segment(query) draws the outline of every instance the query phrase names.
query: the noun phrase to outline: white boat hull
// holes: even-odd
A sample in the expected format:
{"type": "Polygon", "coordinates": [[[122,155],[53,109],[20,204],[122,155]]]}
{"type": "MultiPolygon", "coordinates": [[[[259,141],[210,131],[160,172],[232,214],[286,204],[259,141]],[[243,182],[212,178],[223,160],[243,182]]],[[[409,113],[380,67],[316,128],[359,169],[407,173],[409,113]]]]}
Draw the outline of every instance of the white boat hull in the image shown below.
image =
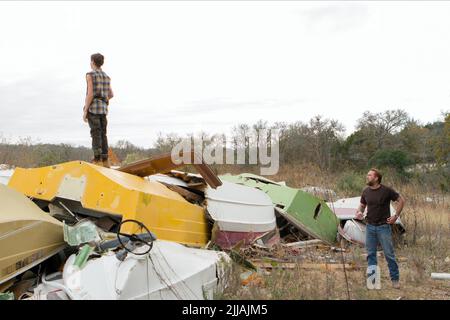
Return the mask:
{"type": "Polygon", "coordinates": [[[164,300],[187,299],[212,299],[215,291],[221,288],[221,281],[225,281],[227,266],[230,261],[229,257],[224,253],[215,251],[189,248],[174,242],[155,240],[150,254],[143,256],[128,254],[127,258],[122,262],[117,259],[114,253],[106,254],[88,261],[86,265],[78,272],[73,267],[75,255],[69,257],[64,268],[62,280],[57,280],[43,284],[37,287],[34,296],[30,299],[47,299],[49,293],[57,288],[62,290],[72,299],[115,300],[127,300],[150,299],[164,300]]]}
{"type": "Polygon", "coordinates": [[[0,185],[0,284],[22,273],[52,256],[62,249],[67,245],[64,241],[63,236],[63,228],[60,222],[50,216],[25,196],[6,186],[0,185]]]}
{"type": "Polygon", "coordinates": [[[8,169],[4,170],[0,170],[0,184],[7,185],[11,177],[14,172],[14,170],[12,169],[8,169]]]}
{"type": "MultiPolygon", "coordinates": [[[[346,198],[337,200],[336,202],[328,203],[327,204],[340,220],[345,220],[356,219],[356,212],[360,204],[360,197],[354,197],[350,198],[346,198]]],[[[391,216],[395,215],[396,211],[392,204],[390,206],[390,212],[391,216]]],[[[395,222],[403,228],[404,228],[400,218],[395,222]]],[[[364,213],[367,214],[367,207],[364,213]]]]}

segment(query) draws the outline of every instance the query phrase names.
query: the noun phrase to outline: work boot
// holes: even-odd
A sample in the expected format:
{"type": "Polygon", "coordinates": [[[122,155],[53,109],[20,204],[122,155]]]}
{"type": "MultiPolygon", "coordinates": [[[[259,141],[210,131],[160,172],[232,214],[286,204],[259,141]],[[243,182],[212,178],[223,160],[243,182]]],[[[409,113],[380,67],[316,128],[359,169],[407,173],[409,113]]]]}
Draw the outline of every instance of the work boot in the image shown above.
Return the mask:
{"type": "Polygon", "coordinates": [[[400,284],[398,280],[393,280],[392,283],[393,288],[398,289],[400,289],[400,284]]]}
{"type": "Polygon", "coordinates": [[[102,166],[103,164],[103,163],[100,158],[98,158],[94,157],[91,161],[91,163],[95,165],[102,166]]]}
{"type": "Polygon", "coordinates": [[[103,159],[102,162],[103,167],[110,168],[109,160],[107,159],[103,159]]]}

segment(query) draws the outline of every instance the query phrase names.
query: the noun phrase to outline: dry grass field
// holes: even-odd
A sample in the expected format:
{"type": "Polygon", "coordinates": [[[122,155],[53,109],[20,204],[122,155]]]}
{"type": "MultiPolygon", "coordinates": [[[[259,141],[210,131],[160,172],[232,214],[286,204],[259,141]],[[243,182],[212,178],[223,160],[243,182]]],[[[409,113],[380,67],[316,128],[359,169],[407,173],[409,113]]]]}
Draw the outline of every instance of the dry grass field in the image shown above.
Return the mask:
{"type": "MultiPolygon", "coordinates": [[[[337,250],[324,245],[314,245],[305,248],[291,249],[279,245],[269,250],[257,248],[241,250],[241,254],[251,261],[260,261],[264,267],[253,273],[239,265],[235,265],[233,275],[228,287],[218,299],[439,299],[450,300],[450,281],[431,279],[431,272],[450,272],[450,246],[449,231],[450,199],[448,195],[436,195],[424,186],[390,181],[388,176],[385,183],[393,186],[406,198],[407,202],[401,216],[406,229],[402,239],[396,242],[396,254],[400,269],[400,289],[392,288],[386,262],[380,251],[378,260],[381,270],[381,290],[367,290],[365,274],[367,268],[365,249],[356,245],[340,244],[337,250]],[[345,248],[345,253],[338,249],[345,248]],[[342,262],[346,266],[345,271],[342,262]],[[331,267],[327,268],[328,263],[331,267]]],[[[337,190],[339,177],[326,175],[315,168],[302,167],[295,170],[281,168],[278,175],[270,178],[277,181],[285,181],[289,186],[300,187],[311,185],[337,190]]],[[[358,196],[354,193],[338,192],[337,197],[358,196]]]]}

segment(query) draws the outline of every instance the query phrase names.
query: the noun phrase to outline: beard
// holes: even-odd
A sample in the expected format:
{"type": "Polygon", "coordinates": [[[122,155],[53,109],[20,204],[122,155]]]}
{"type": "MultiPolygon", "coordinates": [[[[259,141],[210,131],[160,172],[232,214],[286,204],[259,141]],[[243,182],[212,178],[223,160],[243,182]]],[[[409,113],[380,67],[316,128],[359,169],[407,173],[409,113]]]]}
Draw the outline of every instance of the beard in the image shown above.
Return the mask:
{"type": "Polygon", "coordinates": [[[375,182],[373,181],[368,181],[367,180],[366,185],[371,186],[375,185],[375,182]]]}

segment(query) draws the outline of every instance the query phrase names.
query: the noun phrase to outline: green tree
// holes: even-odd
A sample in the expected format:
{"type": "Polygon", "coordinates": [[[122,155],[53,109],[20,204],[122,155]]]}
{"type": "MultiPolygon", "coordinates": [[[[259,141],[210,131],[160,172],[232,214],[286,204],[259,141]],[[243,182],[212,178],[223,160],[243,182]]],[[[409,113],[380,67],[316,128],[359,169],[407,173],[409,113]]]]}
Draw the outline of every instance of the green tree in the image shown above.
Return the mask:
{"type": "Polygon", "coordinates": [[[434,140],[434,154],[436,158],[436,162],[440,165],[448,165],[450,162],[450,112],[446,112],[444,115],[444,121],[441,132],[437,134],[434,140]]]}
{"type": "Polygon", "coordinates": [[[358,119],[356,130],[348,137],[343,145],[342,151],[344,156],[348,159],[350,163],[361,169],[367,165],[368,160],[372,158],[378,150],[393,148],[397,148],[397,141],[394,136],[409,122],[409,117],[407,113],[399,108],[395,110],[388,110],[378,113],[373,113],[369,111],[364,112],[361,118],[358,119]]]}
{"type": "Polygon", "coordinates": [[[384,149],[376,152],[373,157],[369,161],[369,165],[374,166],[380,168],[391,168],[395,169],[398,173],[405,174],[405,168],[413,163],[412,161],[404,151],[398,150],[388,150],[384,149]]]}

